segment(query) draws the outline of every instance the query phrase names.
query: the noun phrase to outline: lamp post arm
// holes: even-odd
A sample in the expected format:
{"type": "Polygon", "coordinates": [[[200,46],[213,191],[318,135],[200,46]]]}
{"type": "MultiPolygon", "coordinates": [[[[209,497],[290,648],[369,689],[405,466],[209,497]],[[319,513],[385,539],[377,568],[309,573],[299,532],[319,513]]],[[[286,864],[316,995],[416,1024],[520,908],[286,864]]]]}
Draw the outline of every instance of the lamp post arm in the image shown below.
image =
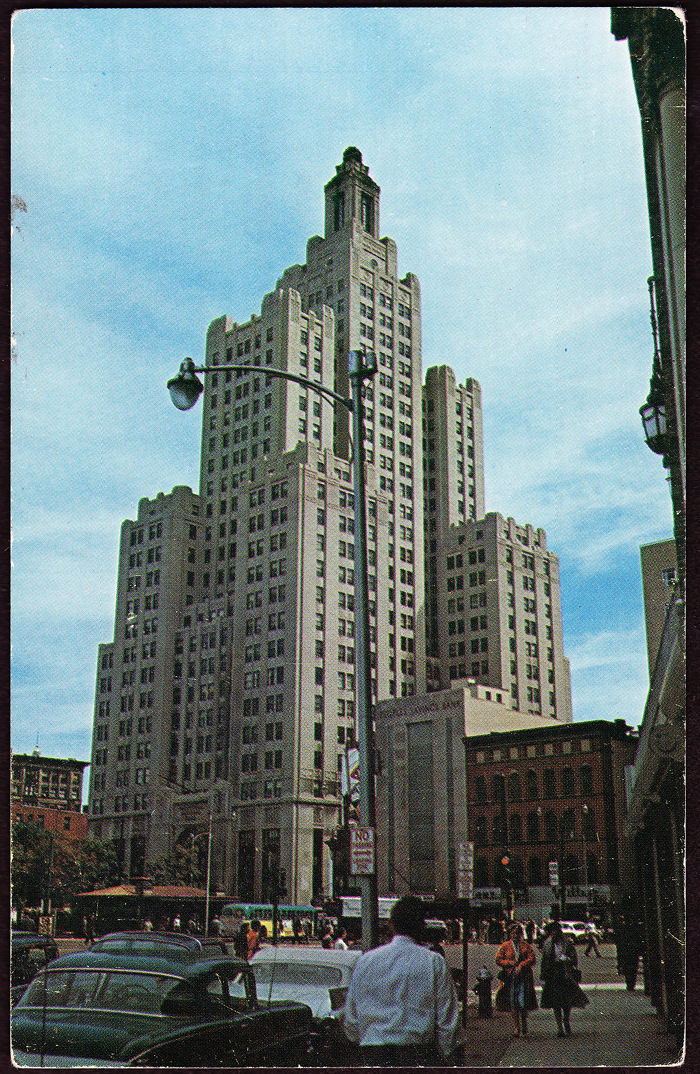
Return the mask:
{"type": "Polygon", "coordinates": [[[275,378],[294,381],[346,407],[349,411],[353,411],[353,401],[318,383],[309,379],[287,371],[265,366],[256,366],[240,363],[242,364],[229,364],[218,366],[202,366],[190,368],[191,373],[216,373],[222,371],[240,371],[258,373],[275,378]]]}

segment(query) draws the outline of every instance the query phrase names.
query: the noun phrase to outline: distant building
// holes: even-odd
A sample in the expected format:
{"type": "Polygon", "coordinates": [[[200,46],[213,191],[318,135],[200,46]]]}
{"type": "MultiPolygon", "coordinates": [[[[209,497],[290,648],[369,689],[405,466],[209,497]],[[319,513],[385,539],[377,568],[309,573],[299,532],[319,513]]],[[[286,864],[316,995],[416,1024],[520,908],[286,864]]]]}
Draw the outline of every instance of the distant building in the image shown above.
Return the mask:
{"type": "Polygon", "coordinates": [[[640,551],[645,624],[649,673],[650,679],[653,674],[665,623],[671,605],[675,599],[677,589],[678,575],[676,545],[673,539],[643,546],[640,551]]]}
{"type": "Polygon", "coordinates": [[[545,530],[522,525],[493,511],[484,517],[452,527],[444,533],[436,556],[437,640],[441,681],[444,689],[468,677],[507,694],[514,709],[534,715],[548,716],[569,723],[572,718],[570,670],[563,648],[563,634],[558,557],[548,549],[545,530]]]}
{"type": "Polygon", "coordinates": [[[580,917],[587,908],[610,911],[613,902],[634,890],[636,880],[632,850],[624,831],[626,816],[625,769],[635,755],[638,734],[621,720],[581,722],[465,735],[469,839],[474,842],[474,874],[475,902],[490,889],[490,898],[498,897],[501,876],[500,859],[507,849],[518,912],[541,917],[555,900],[549,883],[549,862],[557,862],[559,883],[566,885],[565,902],[570,908],[570,916],[580,917]]]}
{"type": "Polygon", "coordinates": [[[42,757],[36,749],[32,754],[12,754],[11,761],[12,772],[11,811],[13,822],[20,819],[37,825],[50,833],[59,833],[70,839],[84,839],[87,834],[87,817],[81,812],[83,773],[89,762],[74,760],[42,757]]]}
{"type": "Polygon", "coordinates": [[[450,690],[379,702],[375,711],[377,746],[381,761],[381,771],[377,778],[377,861],[379,890],[383,893],[417,892],[423,894],[456,894],[461,890],[460,867],[469,837],[465,771],[464,736],[539,728],[545,733],[561,730],[556,720],[514,710],[509,693],[472,682],[457,685],[450,690]]]}

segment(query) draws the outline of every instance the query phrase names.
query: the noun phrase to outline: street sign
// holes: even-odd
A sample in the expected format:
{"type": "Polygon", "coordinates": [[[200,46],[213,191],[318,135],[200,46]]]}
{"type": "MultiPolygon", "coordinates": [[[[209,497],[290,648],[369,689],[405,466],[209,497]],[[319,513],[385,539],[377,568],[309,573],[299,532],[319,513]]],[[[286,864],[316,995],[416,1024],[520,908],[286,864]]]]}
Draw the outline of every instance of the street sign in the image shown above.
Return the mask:
{"type": "Polygon", "coordinates": [[[558,866],[558,861],[549,861],[549,882],[551,887],[556,887],[559,885],[558,866]]]}
{"type": "Polygon", "coordinates": [[[474,845],[473,841],[459,844],[458,869],[458,894],[460,898],[465,898],[470,899],[473,895],[473,877],[474,845]]]}
{"type": "Polygon", "coordinates": [[[373,828],[368,827],[352,826],[350,830],[350,871],[352,875],[373,875],[375,871],[375,833],[373,828]]]}

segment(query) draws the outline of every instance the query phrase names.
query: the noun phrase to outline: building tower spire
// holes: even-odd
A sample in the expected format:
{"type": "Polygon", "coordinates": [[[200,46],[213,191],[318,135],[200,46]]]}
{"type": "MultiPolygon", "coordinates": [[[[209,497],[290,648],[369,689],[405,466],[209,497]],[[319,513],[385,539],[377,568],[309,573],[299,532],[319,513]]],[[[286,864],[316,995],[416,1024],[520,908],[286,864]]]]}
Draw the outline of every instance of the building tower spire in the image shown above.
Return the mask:
{"type": "Polygon", "coordinates": [[[336,176],[325,185],[325,237],[329,238],[333,233],[352,226],[353,221],[357,220],[362,230],[377,240],[379,236],[379,210],[380,188],[369,176],[369,167],[362,164],[362,154],[356,147],[350,146],[344,151],[342,164],[336,166],[336,176]]]}

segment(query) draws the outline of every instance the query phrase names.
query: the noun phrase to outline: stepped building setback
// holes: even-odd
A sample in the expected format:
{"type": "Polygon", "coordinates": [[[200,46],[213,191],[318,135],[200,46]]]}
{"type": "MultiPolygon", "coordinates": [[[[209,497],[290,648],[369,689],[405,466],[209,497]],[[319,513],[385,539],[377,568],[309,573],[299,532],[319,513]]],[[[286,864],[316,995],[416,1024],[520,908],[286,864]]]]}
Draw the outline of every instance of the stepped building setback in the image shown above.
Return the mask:
{"type": "Polygon", "coordinates": [[[114,641],[99,648],[90,791],[90,829],[97,839],[116,840],[124,876],[152,875],[159,860],[169,858],[211,824],[213,888],[244,898],[266,897],[274,865],[286,870],[289,900],[300,904],[330,892],[330,859],[326,841],[341,822],[341,772],[346,748],[355,741],[354,507],[349,413],[297,382],[266,376],[266,367],[284,370],[348,397],[348,350],[375,351],[378,374],[364,386],[371,677],[373,702],[408,699],[468,677],[505,693],[509,707],[569,720],[571,710],[561,631],[556,557],[547,552],[544,534],[488,514],[483,542],[473,530],[485,510],[481,390],[475,378],[459,384],[448,365],[428,369],[423,385],[420,284],[412,272],[399,276],[396,243],[380,234],[380,192],[358,150],[350,146],[325,189],[325,230],[307,243],[306,262],[286,269],[255,315],[241,324],[223,315],[207,331],[199,495],[184,487],[139,503],[138,518],[122,525],[114,641]],[[461,571],[460,599],[471,603],[469,548],[482,547],[499,575],[473,588],[480,617],[489,615],[488,629],[473,628],[465,604],[463,632],[452,636],[449,582],[461,571]],[[525,573],[535,579],[536,629],[526,640],[520,591],[509,623],[505,549],[516,548],[537,561],[534,568],[515,562],[516,589],[525,573]],[[448,557],[463,556],[463,568],[450,567],[448,557]],[[539,659],[526,652],[527,644],[540,646],[539,659]],[[539,679],[527,680],[527,667],[537,667],[539,679]],[[232,364],[250,365],[252,370],[219,368],[232,364]],[[481,642],[488,637],[488,670],[481,642]]]}

